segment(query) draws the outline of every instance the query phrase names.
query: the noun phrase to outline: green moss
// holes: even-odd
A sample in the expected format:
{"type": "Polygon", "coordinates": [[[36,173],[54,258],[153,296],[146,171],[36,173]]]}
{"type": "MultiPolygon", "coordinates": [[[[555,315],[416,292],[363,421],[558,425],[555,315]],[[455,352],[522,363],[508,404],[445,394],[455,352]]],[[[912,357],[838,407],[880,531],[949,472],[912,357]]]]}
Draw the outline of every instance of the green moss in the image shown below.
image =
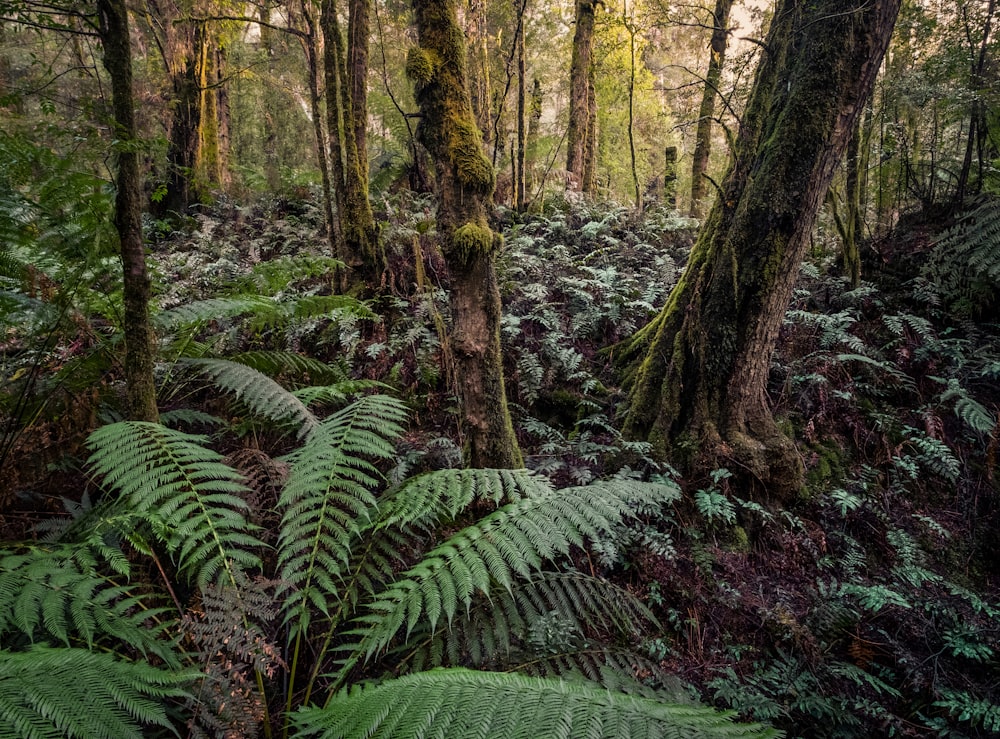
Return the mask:
{"type": "Polygon", "coordinates": [[[406,75],[415,85],[419,89],[429,84],[434,77],[440,65],[440,61],[434,52],[414,46],[409,49],[405,69],[406,75]]]}
{"type": "Polygon", "coordinates": [[[486,224],[470,222],[456,228],[451,237],[451,257],[463,263],[467,263],[472,259],[490,255],[499,245],[500,239],[486,224]]]}
{"type": "Polygon", "coordinates": [[[471,115],[455,115],[450,123],[451,133],[449,144],[449,152],[457,171],[457,175],[462,184],[483,193],[492,193],[495,186],[495,172],[490,162],[482,153],[481,135],[471,115]]]}

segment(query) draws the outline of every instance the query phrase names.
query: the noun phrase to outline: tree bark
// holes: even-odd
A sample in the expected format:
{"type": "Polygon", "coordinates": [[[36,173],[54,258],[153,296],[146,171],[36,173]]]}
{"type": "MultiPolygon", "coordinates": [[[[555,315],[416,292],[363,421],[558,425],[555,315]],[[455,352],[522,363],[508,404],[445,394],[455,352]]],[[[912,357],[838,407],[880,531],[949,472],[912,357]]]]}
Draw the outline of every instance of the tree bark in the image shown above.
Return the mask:
{"type": "Polygon", "coordinates": [[[515,155],[514,182],[514,192],[512,200],[515,208],[521,213],[526,210],[528,200],[526,192],[527,182],[526,171],[527,125],[526,117],[527,93],[524,21],[518,24],[516,43],[517,47],[516,52],[518,77],[516,121],[516,131],[517,141],[515,155]]]}
{"type": "Polygon", "coordinates": [[[103,63],[110,77],[115,131],[117,162],[115,224],[118,231],[123,269],[124,306],[123,329],[125,341],[126,415],[131,420],[158,422],[154,377],[153,333],[149,315],[150,281],[147,273],[141,221],[142,184],[139,160],[139,141],[136,128],[131,67],[131,42],[128,15],[124,0],[98,0],[99,31],[104,51],[103,63]]]}
{"type": "Polygon", "coordinates": [[[570,102],[567,138],[567,170],[570,180],[568,185],[571,190],[588,191],[585,185],[586,168],[589,156],[588,149],[591,141],[592,107],[597,102],[591,100],[592,92],[593,40],[597,0],[577,0],[575,26],[570,73],[570,102]]]}
{"type": "Polygon", "coordinates": [[[675,460],[695,472],[722,465],[741,476],[757,496],[784,499],[800,489],[804,478],[802,461],[793,442],[776,426],[765,392],[771,357],[818,209],[873,85],[900,7],[900,0],[780,0],[737,139],[733,161],[683,275],[658,318],[633,339],[626,356],[644,355],[633,376],[626,432],[650,440],[662,455],[672,451],[675,460]]]}
{"type": "Polygon", "coordinates": [[[324,39],[324,70],[326,79],[328,132],[330,143],[332,171],[338,208],[337,214],[342,240],[340,257],[354,277],[344,276],[341,287],[345,288],[349,279],[356,279],[369,285],[375,284],[384,267],[384,253],[380,247],[368,194],[367,163],[363,165],[359,157],[355,133],[356,113],[348,76],[345,48],[335,0],[322,0],[320,23],[324,39]]]}
{"type": "Polygon", "coordinates": [[[723,71],[728,43],[728,26],[733,0],[717,0],[713,17],[713,33],[710,44],[710,59],[700,106],[692,168],[690,213],[691,218],[701,218],[703,211],[703,201],[705,197],[705,178],[711,151],[712,126],[715,114],[715,106],[723,71]]]}
{"type": "Polygon", "coordinates": [[[355,145],[361,175],[367,182],[369,162],[367,148],[367,118],[368,114],[367,99],[369,60],[370,18],[371,12],[370,0],[349,0],[348,38],[347,45],[347,81],[351,96],[355,145]]]}
{"type": "Polygon", "coordinates": [[[495,172],[482,150],[482,138],[472,110],[466,73],[465,37],[457,23],[454,0],[413,0],[420,47],[411,49],[406,70],[414,85],[421,114],[417,135],[434,160],[437,172],[437,225],[451,280],[452,327],[448,345],[453,355],[456,388],[462,405],[462,426],[466,443],[468,464],[473,467],[520,467],[522,462],[506,401],[500,350],[500,300],[493,260],[502,238],[491,230],[486,217],[495,185],[495,172]]]}

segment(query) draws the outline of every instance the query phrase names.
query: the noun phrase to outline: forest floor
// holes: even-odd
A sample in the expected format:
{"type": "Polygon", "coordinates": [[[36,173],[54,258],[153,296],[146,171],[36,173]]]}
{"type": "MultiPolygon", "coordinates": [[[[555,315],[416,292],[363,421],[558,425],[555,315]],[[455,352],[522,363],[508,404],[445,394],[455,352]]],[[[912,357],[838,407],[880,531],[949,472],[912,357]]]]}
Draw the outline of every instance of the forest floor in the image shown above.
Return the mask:
{"type": "MultiPolygon", "coordinates": [[[[648,657],[679,680],[680,693],[785,729],[789,737],[987,736],[1000,734],[1000,503],[996,461],[1000,399],[1000,326],[995,319],[997,249],[990,264],[976,248],[977,223],[1000,218],[996,204],[986,203],[975,220],[928,221],[915,215],[865,246],[864,282],[852,290],[838,273],[836,238],[819,230],[785,321],[768,386],[777,416],[799,443],[809,480],[800,498],[781,510],[744,496],[723,468],[702,479],[677,480],[685,494],[665,514],[636,522],[624,548],[576,553],[578,565],[606,575],[644,600],[659,622],[648,636],[648,657]]],[[[276,199],[250,206],[223,204],[205,209],[176,230],[152,223],[153,258],[160,311],[201,310],[202,330],[168,351],[180,356],[194,341],[217,357],[253,352],[289,352],[323,361],[345,380],[384,382],[412,407],[412,420],[388,476],[459,465],[462,447],[443,354],[448,302],[444,263],[434,250],[433,201],[406,196],[384,201],[378,213],[390,262],[381,291],[364,309],[331,310],[320,210],[310,199],[276,199]],[[228,314],[215,301],[256,301],[272,297],[271,309],[228,314]]],[[[504,305],[502,330],[508,394],[527,465],[560,487],[609,478],[677,479],[676,473],[618,431],[626,398],[607,351],[651,320],[677,280],[693,241],[696,223],[656,209],[640,217],[620,207],[561,204],[538,215],[501,214],[506,244],[498,266],[504,305]]],[[[82,441],[93,426],[114,418],[95,389],[75,392],[53,413],[18,429],[0,489],[0,534],[6,542],[34,538],[37,525],[60,515],[87,491],[82,441]]],[[[274,457],[286,450],[283,438],[239,417],[217,443],[224,454],[259,447],[274,457]]],[[[188,407],[220,414],[218,400],[207,394],[161,398],[164,411],[188,407]]],[[[99,340],[82,334],[45,368],[50,373],[99,340]]]]}

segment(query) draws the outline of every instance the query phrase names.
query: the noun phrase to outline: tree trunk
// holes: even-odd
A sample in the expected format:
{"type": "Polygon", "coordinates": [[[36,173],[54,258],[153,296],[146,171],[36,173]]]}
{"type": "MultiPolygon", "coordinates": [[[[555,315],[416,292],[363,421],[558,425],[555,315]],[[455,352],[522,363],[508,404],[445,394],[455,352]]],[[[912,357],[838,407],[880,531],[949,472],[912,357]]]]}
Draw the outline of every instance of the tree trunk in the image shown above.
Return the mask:
{"type": "Polygon", "coordinates": [[[517,116],[516,129],[517,141],[515,155],[514,184],[514,196],[512,200],[517,211],[522,212],[526,210],[528,199],[526,193],[527,182],[526,173],[527,126],[526,116],[527,94],[524,21],[518,24],[517,50],[516,48],[518,77],[517,100],[517,116]]]}
{"type": "Polygon", "coordinates": [[[142,181],[140,173],[139,152],[132,87],[131,44],[128,14],[124,0],[98,0],[99,26],[104,52],[104,65],[110,77],[115,130],[117,162],[115,225],[119,235],[123,270],[124,307],[123,330],[125,341],[126,415],[131,420],[158,422],[154,377],[153,333],[149,316],[150,282],[146,267],[141,218],[142,181]]]}
{"type": "Polygon", "coordinates": [[[370,19],[371,9],[370,0],[349,0],[348,40],[347,45],[347,81],[351,96],[355,145],[361,175],[367,183],[369,162],[367,148],[367,118],[368,114],[367,99],[369,60],[370,19]]]}
{"type": "Polygon", "coordinates": [[[993,19],[996,8],[996,0],[989,0],[984,23],[982,39],[977,53],[975,54],[970,72],[970,85],[973,97],[970,108],[968,136],[965,153],[956,188],[955,201],[960,207],[968,193],[973,157],[978,142],[980,151],[979,164],[980,172],[983,168],[982,139],[989,134],[982,98],[988,86],[984,74],[986,67],[993,19]]]}
{"type": "Polygon", "coordinates": [[[567,137],[567,170],[570,180],[568,184],[569,188],[578,191],[585,190],[585,170],[587,165],[591,129],[593,45],[597,0],[577,0],[575,27],[570,74],[570,101],[567,137]]]}
{"type": "Polygon", "coordinates": [[[627,352],[646,355],[634,373],[626,429],[630,435],[649,439],[661,454],[673,450],[676,459],[698,473],[722,464],[741,477],[757,496],[786,499],[803,485],[803,464],[792,441],[779,430],[765,394],[771,357],[818,209],[874,82],[900,6],[900,0],[781,0],[774,16],[735,147],[734,159],[682,277],[658,318],[632,340],[627,352]]]}
{"type": "MultiPolygon", "coordinates": [[[[324,39],[324,69],[326,78],[328,133],[330,140],[332,172],[338,208],[337,216],[343,240],[340,257],[357,280],[373,286],[384,268],[384,254],[379,246],[373,215],[368,196],[367,164],[363,166],[359,158],[355,133],[355,111],[348,76],[345,49],[335,0],[322,0],[320,22],[324,39]]],[[[346,288],[347,275],[341,285],[346,288]]]]}
{"type": "Polygon", "coordinates": [[[469,53],[467,58],[468,64],[468,83],[473,113],[486,145],[492,144],[492,112],[490,88],[491,84],[491,73],[489,53],[489,37],[487,23],[487,0],[468,0],[465,16],[465,22],[469,53]]]}
{"type": "Polygon", "coordinates": [[[713,33],[710,44],[710,59],[700,106],[692,168],[690,213],[691,218],[701,218],[703,211],[703,200],[705,196],[705,178],[711,151],[711,139],[716,100],[719,90],[728,42],[728,26],[733,0],[717,0],[713,18],[713,33]]]}
{"type": "Polygon", "coordinates": [[[437,223],[451,280],[452,330],[448,341],[453,355],[457,390],[462,406],[462,425],[467,447],[467,459],[470,467],[521,467],[522,463],[506,401],[500,350],[500,300],[494,268],[494,256],[502,239],[489,228],[487,214],[495,184],[495,172],[482,150],[482,139],[471,106],[466,75],[465,39],[457,23],[454,0],[413,0],[420,47],[410,49],[406,70],[414,85],[421,116],[417,136],[431,154],[436,166],[438,206],[437,223]]]}

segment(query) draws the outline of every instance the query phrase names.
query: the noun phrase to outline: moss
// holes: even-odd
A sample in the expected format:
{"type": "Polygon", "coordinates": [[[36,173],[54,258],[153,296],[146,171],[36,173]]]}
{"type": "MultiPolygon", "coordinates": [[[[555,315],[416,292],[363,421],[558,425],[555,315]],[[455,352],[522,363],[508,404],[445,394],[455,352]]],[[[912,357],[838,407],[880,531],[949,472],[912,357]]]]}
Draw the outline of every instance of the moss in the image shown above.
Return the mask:
{"type": "Polygon", "coordinates": [[[424,87],[432,81],[440,65],[440,61],[434,52],[414,46],[409,49],[405,69],[405,73],[418,89],[424,87]]]}
{"type": "Polygon", "coordinates": [[[466,264],[472,259],[490,255],[499,245],[500,240],[487,225],[475,222],[469,222],[455,229],[451,238],[451,251],[450,258],[466,264]]]}
{"type": "Polygon", "coordinates": [[[449,152],[456,169],[458,179],[466,186],[486,194],[492,193],[495,186],[495,172],[490,162],[482,153],[481,135],[469,110],[470,115],[455,115],[451,122],[451,134],[449,142],[449,152]]]}
{"type": "Polygon", "coordinates": [[[746,554],[751,550],[749,537],[743,526],[735,525],[728,530],[724,544],[724,548],[729,552],[746,554]]]}

